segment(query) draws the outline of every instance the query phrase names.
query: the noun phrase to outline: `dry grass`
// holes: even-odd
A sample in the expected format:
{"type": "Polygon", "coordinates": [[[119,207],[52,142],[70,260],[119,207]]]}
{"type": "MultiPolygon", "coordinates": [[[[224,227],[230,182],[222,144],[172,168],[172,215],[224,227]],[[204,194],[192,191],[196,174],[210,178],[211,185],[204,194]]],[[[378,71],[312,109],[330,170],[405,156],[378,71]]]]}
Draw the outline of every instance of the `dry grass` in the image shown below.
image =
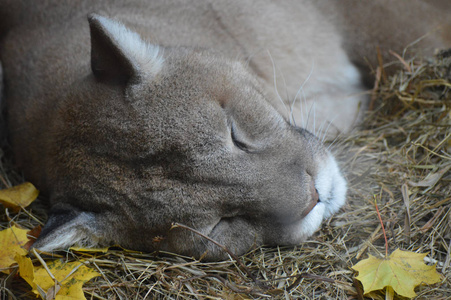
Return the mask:
{"type": "MultiPolygon", "coordinates": [[[[87,299],[259,299],[272,298],[283,299],[359,299],[358,285],[353,282],[354,272],[351,268],[359,259],[366,258],[368,253],[379,256],[385,253],[384,240],[374,205],[376,199],[386,228],[390,252],[397,248],[428,254],[429,262],[437,262],[437,269],[442,275],[442,282],[432,286],[424,286],[417,289],[418,299],[451,299],[451,293],[451,104],[451,58],[447,52],[432,61],[410,61],[399,63],[401,70],[389,79],[380,78],[378,89],[373,91],[374,109],[370,112],[364,127],[339,142],[335,147],[342,149],[342,163],[346,168],[350,186],[349,200],[344,209],[325,224],[311,240],[297,247],[277,248],[259,248],[241,258],[242,265],[231,261],[206,263],[170,254],[154,255],[112,250],[106,253],[82,253],[72,251],[60,254],[67,260],[87,259],[103,275],[84,285],[87,299]]],[[[5,298],[17,299],[34,298],[29,289],[21,279],[0,275],[1,289],[5,298]]],[[[31,214],[42,220],[46,217],[36,203],[32,208],[17,215],[6,214],[1,210],[1,225],[4,229],[12,221],[29,228],[37,224],[31,214]]],[[[3,164],[3,186],[19,182],[21,177],[11,172],[11,166],[3,164]]],[[[374,298],[380,298],[382,294],[375,294],[374,298]]]]}

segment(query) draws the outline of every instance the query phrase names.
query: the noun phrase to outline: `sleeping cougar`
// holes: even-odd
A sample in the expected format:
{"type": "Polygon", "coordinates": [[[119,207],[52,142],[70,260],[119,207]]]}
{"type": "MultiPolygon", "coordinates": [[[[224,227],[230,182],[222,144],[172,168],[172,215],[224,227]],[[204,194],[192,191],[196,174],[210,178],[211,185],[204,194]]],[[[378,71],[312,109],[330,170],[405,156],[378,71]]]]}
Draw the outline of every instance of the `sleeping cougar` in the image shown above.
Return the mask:
{"type": "Polygon", "coordinates": [[[173,223],[182,223],[210,237],[237,254],[242,254],[255,245],[296,245],[314,233],[322,221],[338,211],[346,201],[346,182],[333,156],[317,137],[305,129],[322,132],[323,137],[350,130],[359,119],[367,101],[360,71],[370,64],[375,66],[376,48],[380,48],[385,59],[389,49],[401,54],[406,45],[425,35],[417,45],[427,54],[436,48],[448,46],[449,36],[442,35],[439,26],[448,18],[446,2],[433,1],[433,7],[421,1],[269,1],[157,0],[116,1],[68,0],[38,1],[0,0],[0,58],[3,65],[4,89],[9,135],[17,164],[31,182],[48,195],[51,205],[48,221],[35,247],[49,252],[74,245],[92,246],[117,244],[127,248],[146,251],[163,250],[215,260],[227,257],[222,250],[202,237],[182,228],[170,229],[173,223]]]}

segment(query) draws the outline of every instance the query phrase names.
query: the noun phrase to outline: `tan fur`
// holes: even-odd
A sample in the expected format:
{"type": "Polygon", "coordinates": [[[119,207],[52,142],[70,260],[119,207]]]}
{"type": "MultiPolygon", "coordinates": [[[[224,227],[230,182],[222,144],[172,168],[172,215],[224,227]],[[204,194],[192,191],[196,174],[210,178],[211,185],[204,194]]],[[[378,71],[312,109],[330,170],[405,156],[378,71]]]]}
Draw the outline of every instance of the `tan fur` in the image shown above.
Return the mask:
{"type": "Polygon", "coordinates": [[[75,243],[91,245],[117,243],[125,247],[149,251],[160,249],[198,256],[208,250],[207,259],[219,259],[226,256],[219,248],[186,230],[169,228],[173,222],[183,223],[207,234],[240,255],[254,245],[297,244],[313,233],[322,219],[337,211],[344,201],[346,184],[332,156],[313,134],[290,125],[286,121],[314,130],[329,128],[328,134],[349,131],[360,118],[367,101],[360,71],[368,72],[368,64],[376,65],[376,47],[380,48],[385,59],[389,58],[388,49],[401,54],[406,45],[427,34],[419,48],[429,53],[436,48],[450,47],[449,38],[443,31],[450,15],[437,0],[432,7],[424,1],[298,1],[193,1],[182,0],[162,1],[15,1],[0,0],[0,58],[3,65],[9,132],[17,163],[29,179],[49,195],[52,206],[51,217],[36,247],[52,250],[75,243]],[[310,213],[310,208],[319,195],[319,202],[310,213]],[[127,47],[129,37],[137,47],[127,47]]]}

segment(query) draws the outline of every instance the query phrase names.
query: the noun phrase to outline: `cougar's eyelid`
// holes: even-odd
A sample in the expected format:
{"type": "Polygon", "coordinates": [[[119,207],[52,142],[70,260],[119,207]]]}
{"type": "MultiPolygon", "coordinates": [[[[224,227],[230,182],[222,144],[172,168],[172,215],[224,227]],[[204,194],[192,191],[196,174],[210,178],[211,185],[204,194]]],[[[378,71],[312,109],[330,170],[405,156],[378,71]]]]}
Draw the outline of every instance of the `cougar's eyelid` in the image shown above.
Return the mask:
{"type": "Polygon", "coordinates": [[[247,144],[242,141],[237,137],[236,128],[236,127],[232,121],[230,126],[231,130],[231,137],[233,142],[235,146],[241,150],[246,152],[250,152],[250,150],[247,144]]]}

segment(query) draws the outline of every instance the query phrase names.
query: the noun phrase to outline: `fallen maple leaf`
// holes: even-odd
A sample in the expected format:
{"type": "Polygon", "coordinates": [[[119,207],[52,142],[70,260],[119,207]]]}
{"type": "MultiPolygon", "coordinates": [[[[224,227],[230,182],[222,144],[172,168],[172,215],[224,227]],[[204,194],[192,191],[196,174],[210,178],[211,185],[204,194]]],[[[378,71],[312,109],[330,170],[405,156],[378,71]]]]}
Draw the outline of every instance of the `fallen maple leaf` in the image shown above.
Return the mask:
{"type": "Polygon", "coordinates": [[[429,284],[440,282],[440,276],[436,271],[435,265],[431,266],[424,264],[423,259],[427,254],[416,253],[408,251],[404,251],[397,249],[387,258],[383,259],[377,258],[371,255],[366,259],[361,261],[352,267],[352,268],[360,273],[356,278],[362,283],[365,295],[372,291],[383,289],[386,287],[392,287],[397,294],[402,296],[411,298],[416,296],[414,288],[422,283],[429,284]]]}
{"type": "Polygon", "coordinates": [[[43,266],[34,267],[30,258],[17,256],[16,258],[19,265],[19,275],[31,286],[34,293],[41,296],[44,299],[66,300],[85,299],[82,287],[84,283],[95,277],[100,276],[99,273],[83,264],[83,262],[71,262],[65,263],[59,260],[55,260],[50,262],[46,262],[47,268],[56,280],[52,279],[45,267],[43,266]]]}
{"type": "Polygon", "coordinates": [[[22,207],[26,207],[36,199],[39,193],[39,192],[30,182],[25,182],[25,183],[15,186],[11,188],[0,190],[0,202],[6,207],[10,208],[15,211],[17,211],[22,207]]]}
{"type": "Polygon", "coordinates": [[[14,225],[12,227],[4,230],[0,231],[0,268],[2,272],[8,273],[10,271],[8,269],[11,264],[15,263],[14,259],[16,255],[23,256],[27,255],[27,250],[23,247],[28,241],[27,232],[29,231],[25,229],[21,229],[14,225]]]}

